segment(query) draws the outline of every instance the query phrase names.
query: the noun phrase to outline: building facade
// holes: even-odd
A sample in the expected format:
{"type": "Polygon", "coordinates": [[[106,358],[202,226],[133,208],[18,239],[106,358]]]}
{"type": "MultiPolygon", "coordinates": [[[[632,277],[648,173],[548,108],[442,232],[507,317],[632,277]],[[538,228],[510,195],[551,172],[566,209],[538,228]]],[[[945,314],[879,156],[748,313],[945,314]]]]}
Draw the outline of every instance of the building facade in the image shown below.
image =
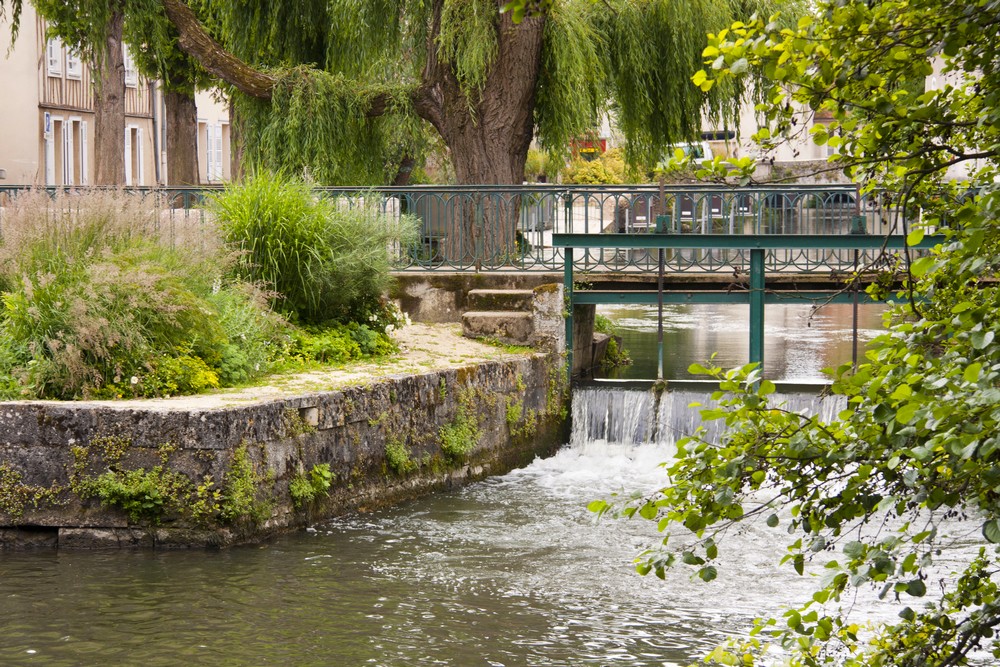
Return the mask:
{"type": "MultiPolygon", "coordinates": [[[[23,6],[20,35],[12,46],[9,25],[0,24],[0,90],[6,91],[6,97],[0,104],[0,185],[84,186],[92,184],[95,171],[94,100],[90,65],[60,40],[46,35],[46,24],[27,1],[23,6]]],[[[158,83],[141,77],[126,47],[125,52],[125,125],[122,129],[121,145],[125,160],[125,184],[133,186],[170,185],[167,163],[163,98],[158,83]]],[[[228,106],[206,93],[196,95],[199,126],[198,139],[199,168],[201,183],[218,183],[230,178],[230,163],[228,106]]]]}

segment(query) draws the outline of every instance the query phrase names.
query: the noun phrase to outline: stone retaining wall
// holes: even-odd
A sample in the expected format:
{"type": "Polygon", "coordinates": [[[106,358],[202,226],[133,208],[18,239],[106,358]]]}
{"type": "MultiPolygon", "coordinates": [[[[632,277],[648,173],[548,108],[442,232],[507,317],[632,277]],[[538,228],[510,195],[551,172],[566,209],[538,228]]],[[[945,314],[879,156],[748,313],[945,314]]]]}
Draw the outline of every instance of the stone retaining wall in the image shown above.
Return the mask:
{"type": "Polygon", "coordinates": [[[368,385],[244,405],[205,410],[98,403],[18,402],[0,404],[0,549],[40,546],[81,547],[208,546],[247,542],[351,510],[364,510],[506,471],[557,448],[565,439],[567,393],[562,355],[541,354],[504,361],[484,362],[456,369],[380,380],[368,385]]]}

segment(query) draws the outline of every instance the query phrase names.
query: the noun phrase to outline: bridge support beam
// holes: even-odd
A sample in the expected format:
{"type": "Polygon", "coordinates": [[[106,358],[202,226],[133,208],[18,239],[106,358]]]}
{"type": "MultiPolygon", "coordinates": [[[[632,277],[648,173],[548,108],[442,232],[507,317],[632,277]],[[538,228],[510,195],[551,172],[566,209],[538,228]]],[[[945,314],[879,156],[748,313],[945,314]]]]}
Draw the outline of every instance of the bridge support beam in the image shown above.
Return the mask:
{"type": "Polygon", "coordinates": [[[749,343],[749,363],[758,363],[763,371],[764,353],[765,275],[765,253],[763,249],[756,248],[750,250],[750,281],[749,304],[750,308],[749,343]]]}
{"type": "Polygon", "coordinates": [[[574,330],[573,312],[574,308],[573,291],[573,247],[564,247],[564,297],[566,351],[567,375],[571,379],[574,366],[574,338],[573,334],[574,330]]]}

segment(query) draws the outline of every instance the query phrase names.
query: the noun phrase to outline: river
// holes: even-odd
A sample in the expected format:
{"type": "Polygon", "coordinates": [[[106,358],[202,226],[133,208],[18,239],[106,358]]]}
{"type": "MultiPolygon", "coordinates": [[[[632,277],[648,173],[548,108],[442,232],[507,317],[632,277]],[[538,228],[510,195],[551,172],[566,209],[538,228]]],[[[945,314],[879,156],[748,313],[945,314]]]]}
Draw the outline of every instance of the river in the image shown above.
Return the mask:
{"type": "MultiPolygon", "coordinates": [[[[681,569],[664,580],[636,575],[630,562],[657,539],[654,525],[647,521],[597,520],[584,509],[588,502],[615,492],[650,491],[665,483],[659,463],[672,457],[672,437],[635,436],[636,428],[611,430],[600,415],[610,405],[624,424],[667,420],[682,431],[693,418],[684,408],[689,397],[679,395],[670,411],[641,412],[649,394],[622,394],[605,389],[582,389],[575,393],[573,442],[550,458],[457,491],[417,500],[385,511],[350,516],[260,545],[219,551],[52,552],[0,553],[0,665],[346,665],[410,666],[687,665],[730,636],[745,632],[754,616],[807,600],[814,582],[776,565],[783,554],[767,527],[752,524],[732,536],[732,548],[722,551],[719,579],[706,585],[681,569]]],[[[894,619],[897,607],[874,600],[860,600],[855,607],[867,618],[894,619]]]]}

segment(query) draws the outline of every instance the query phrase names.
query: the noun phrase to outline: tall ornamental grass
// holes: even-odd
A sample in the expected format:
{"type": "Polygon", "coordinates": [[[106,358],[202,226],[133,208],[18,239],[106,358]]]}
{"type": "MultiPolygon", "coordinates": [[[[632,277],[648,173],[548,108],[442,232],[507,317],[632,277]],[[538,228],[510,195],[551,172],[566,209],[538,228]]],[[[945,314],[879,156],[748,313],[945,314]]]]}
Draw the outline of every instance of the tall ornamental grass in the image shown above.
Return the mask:
{"type": "Polygon", "coordinates": [[[156,198],[110,191],[51,197],[43,192],[22,193],[4,210],[0,251],[0,281],[4,310],[0,324],[0,397],[88,398],[150,396],[190,392],[246,381],[269,370],[270,352],[287,325],[268,310],[266,300],[250,285],[226,277],[234,259],[209,229],[187,235],[187,242],[176,246],[177,229],[161,224],[162,209],[156,198]]]}
{"type": "Polygon", "coordinates": [[[273,305],[291,319],[306,324],[330,323],[366,323],[385,320],[385,294],[391,284],[390,247],[410,241],[415,234],[416,222],[408,216],[396,218],[384,214],[371,202],[349,202],[316,196],[308,184],[282,175],[258,172],[240,183],[233,183],[211,200],[210,209],[221,230],[223,239],[236,254],[233,276],[241,280],[252,282],[274,292],[273,305]]]}

